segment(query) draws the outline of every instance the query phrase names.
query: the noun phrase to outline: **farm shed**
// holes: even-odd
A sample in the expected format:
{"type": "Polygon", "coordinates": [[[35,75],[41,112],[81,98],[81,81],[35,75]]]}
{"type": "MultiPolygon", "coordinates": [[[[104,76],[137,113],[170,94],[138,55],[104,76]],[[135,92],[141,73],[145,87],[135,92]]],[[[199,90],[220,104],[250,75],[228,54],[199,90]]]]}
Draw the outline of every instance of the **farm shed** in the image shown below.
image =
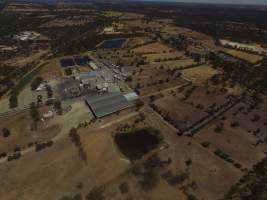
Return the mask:
{"type": "Polygon", "coordinates": [[[89,107],[95,116],[96,118],[100,118],[118,111],[122,110],[131,106],[131,103],[119,92],[116,92],[112,93],[108,93],[91,96],[86,96],[86,102],[89,107]]]}

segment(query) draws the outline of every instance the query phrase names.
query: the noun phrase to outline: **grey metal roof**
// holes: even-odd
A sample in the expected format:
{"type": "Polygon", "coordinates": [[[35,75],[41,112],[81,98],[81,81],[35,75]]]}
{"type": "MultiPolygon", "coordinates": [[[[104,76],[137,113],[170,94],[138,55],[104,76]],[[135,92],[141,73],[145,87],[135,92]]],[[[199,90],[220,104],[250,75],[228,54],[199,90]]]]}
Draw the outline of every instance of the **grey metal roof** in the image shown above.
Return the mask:
{"type": "Polygon", "coordinates": [[[107,93],[99,95],[90,96],[86,96],[86,101],[92,111],[97,118],[99,118],[110,114],[124,109],[130,106],[131,104],[122,94],[118,92],[113,92],[115,93],[107,93]]]}

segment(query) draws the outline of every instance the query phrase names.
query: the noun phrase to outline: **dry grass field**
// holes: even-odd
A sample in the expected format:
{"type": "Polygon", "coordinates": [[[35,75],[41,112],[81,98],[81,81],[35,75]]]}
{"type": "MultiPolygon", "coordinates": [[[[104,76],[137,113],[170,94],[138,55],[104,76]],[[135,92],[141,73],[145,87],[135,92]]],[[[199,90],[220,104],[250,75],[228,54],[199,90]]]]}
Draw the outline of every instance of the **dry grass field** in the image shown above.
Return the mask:
{"type": "Polygon", "coordinates": [[[134,52],[138,54],[152,54],[168,52],[172,51],[174,50],[161,43],[157,42],[154,43],[146,45],[133,49],[134,52]]]}
{"type": "Polygon", "coordinates": [[[101,185],[117,176],[127,168],[128,162],[124,161],[117,150],[113,145],[113,141],[109,134],[102,132],[86,132],[86,130],[82,130],[81,139],[87,157],[86,161],[81,160],[78,153],[78,150],[71,141],[69,137],[63,139],[51,147],[40,152],[33,152],[23,156],[17,161],[13,161],[6,163],[2,163],[0,166],[0,175],[2,182],[0,192],[1,198],[8,200],[20,199],[35,200],[59,199],[64,196],[80,193],[85,196],[95,185],[101,185]],[[51,159],[52,154],[55,159],[51,159]]]}
{"type": "Polygon", "coordinates": [[[173,52],[168,52],[156,54],[147,54],[144,56],[148,62],[165,62],[171,60],[180,60],[185,58],[184,53],[182,52],[177,52],[173,50],[173,52]]]}
{"type": "Polygon", "coordinates": [[[129,38],[127,44],[126,43],[125,47],[130,48],[135,48],[137,46],[141,46],[146,44],[147,43],[153,41],[148,37],[135,37],[133,38],[129,38]]]}
{"type": "MultiPolygon", "coordinates": [[[[200,199],[211,200],[223,198],[225,192],[230,188],[230,186],[236,183],[242,175],[241,171],[215,155],[215,154],[201,145],[199,141],[189,137],[177,136],[176,131],[155,112],[148,108],[144,108],[145,119],[136,123],[135,117],[127,122],[127,127],[131,128],[132,126],[137,127],[151,126],[159,130],[164,138],[164,142],[168,144],[168,147],[164,149],[159,148],[157,155],[162,161],[170,159],[171,162],[160,167],[155,167],[155,172],[158,177],[156,184],[151,190],[145,191],[141,188],[140,183],[141,177],[127,173],[115,179],[106,185],[105,194],[109,196],[112,199],[174,199],[178,197],[183,200],[187,199],[192,194],[200,199]],[[172,176],[180,177],[184,174],[186,174],[186,179],[172,185],[163,175],[167,172],[173,174],[172,176]],[[130,190],[123,195],[119,190],[119,186],[123,183],[127,183],[130,190]],[[229,177],[226,180],[225,177],[229,177]]],[[[125,123],[118,124],[118,127],[124,127],[125,123]]],[[[114,131],[116,126],[109,131],[114,131]]]]}
{"type": "MultiPolygon", "coordinates": [[[[190,58],[182,58],[182,59],[167,61],[161,60],[163,61],[158,62],[154,62],[149,64],[141,65],[141,69],[151,69],[155,68],[160,69],[162,68],[172,70],[178,69],[178,70],[182,69],[186,67],[189,67],[193,65],[194,65],[198,64],[196,63],[190,58]]],[[[161,54],[157,54],[158,56],[161,54]]]]}
{"type": "Polygon", "coordinates": [[[191,126],[193,124],[205,116],[206,116],[206,113],[192,106],[185,103],[174,97],[168,97],[160,98],[153,103],[157,106],[158,112],[162,114],[161,115],[171,119],[172,122],[178,126],[181,130],[191,126]],[[171,105],[173,106],[168,106],[171,105]]]}
{"type": "Polygon", "coordinates": [[[64,76],[64,71],[60,65],[59,61],[58,59],[54,59],[50,61],[45,67],[41,69],[38,75],[44,78],[54,77],[58,77],[60,78],[64,76]]]}
{"type": "Polygon", "coordinates": [[[210,78],[217,74],[218,74],[222,73],[218,70],[216,70],[210,66],[206,65],[202,65],[200,66],[184,70],[181,71],[183,76],[184,77],[190,80],[195,84],[200,85],[198,84],[202,85],[206,83],[210,78]]]}
{"type": "Polygon", "coordinates": [[[221,50],[228,54],[232,55],[233,56],[247,61],[253,63],[255,63],[261,60],[262,58],[262,56],[257,55],[250,53],[245,52],[238,50],[233,49],[221,48],[221,50]]]}
{"type": "MultiPolygon", "coordinates": [[[[1,132],[0,147],[0,152],[12,153],[17,146],[22,149],[27,148],[29,143],[32,143],[46,141],[54,137],[60,132],[61,128],[59,124],[50,125],[49,121],[43,122],[39,122],[36,130],[31,130],[32,123],[32,119],[30,115],[29,110],[12,116],[3,118],[0,118],[0,128],[1,132]],[[11,133],[9,137],[3,137],[2,132],[2,128],[7,128],[11,133]],[[14,121],[16,122],[14,125],[14,121]]],[[[48,106],[47,108],[42,108],[40,111],[41,114],[49,110],[48,106]]]]}

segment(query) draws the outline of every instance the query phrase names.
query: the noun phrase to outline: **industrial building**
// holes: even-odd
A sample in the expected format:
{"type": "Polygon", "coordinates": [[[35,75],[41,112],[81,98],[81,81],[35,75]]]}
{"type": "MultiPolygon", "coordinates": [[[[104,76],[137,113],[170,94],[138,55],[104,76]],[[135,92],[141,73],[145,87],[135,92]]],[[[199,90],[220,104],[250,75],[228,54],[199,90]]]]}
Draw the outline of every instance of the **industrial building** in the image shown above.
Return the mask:
{"type": "Polygon", "coordinates": [[[115,93],[109,93],[94,95],[95,96],[87,95],[85,99],[85,100],[87,104],[96,118],[100,118],[113,113],[116,112],[120,111],[129,107],[132,105],[131,102],[126,99],[122,93],[118,92],[113,92],[115,93]]]}

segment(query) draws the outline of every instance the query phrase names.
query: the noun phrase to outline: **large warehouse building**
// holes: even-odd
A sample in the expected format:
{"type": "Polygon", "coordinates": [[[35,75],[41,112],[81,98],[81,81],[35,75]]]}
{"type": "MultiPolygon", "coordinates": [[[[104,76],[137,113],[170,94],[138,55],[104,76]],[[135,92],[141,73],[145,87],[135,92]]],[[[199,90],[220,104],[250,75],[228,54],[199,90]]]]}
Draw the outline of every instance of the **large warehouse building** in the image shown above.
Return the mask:
{"type": "Polygon", "coordinates": [[[95,116],[96,118],[100,118],[118,111],[120,111],[131,106],[131,102],[126,99],[124,95],[119,92],[115,92],[113,93],[108,93],[91,96],[90,95],[86,96],[86,102],[89,107],[95,116]]]}

